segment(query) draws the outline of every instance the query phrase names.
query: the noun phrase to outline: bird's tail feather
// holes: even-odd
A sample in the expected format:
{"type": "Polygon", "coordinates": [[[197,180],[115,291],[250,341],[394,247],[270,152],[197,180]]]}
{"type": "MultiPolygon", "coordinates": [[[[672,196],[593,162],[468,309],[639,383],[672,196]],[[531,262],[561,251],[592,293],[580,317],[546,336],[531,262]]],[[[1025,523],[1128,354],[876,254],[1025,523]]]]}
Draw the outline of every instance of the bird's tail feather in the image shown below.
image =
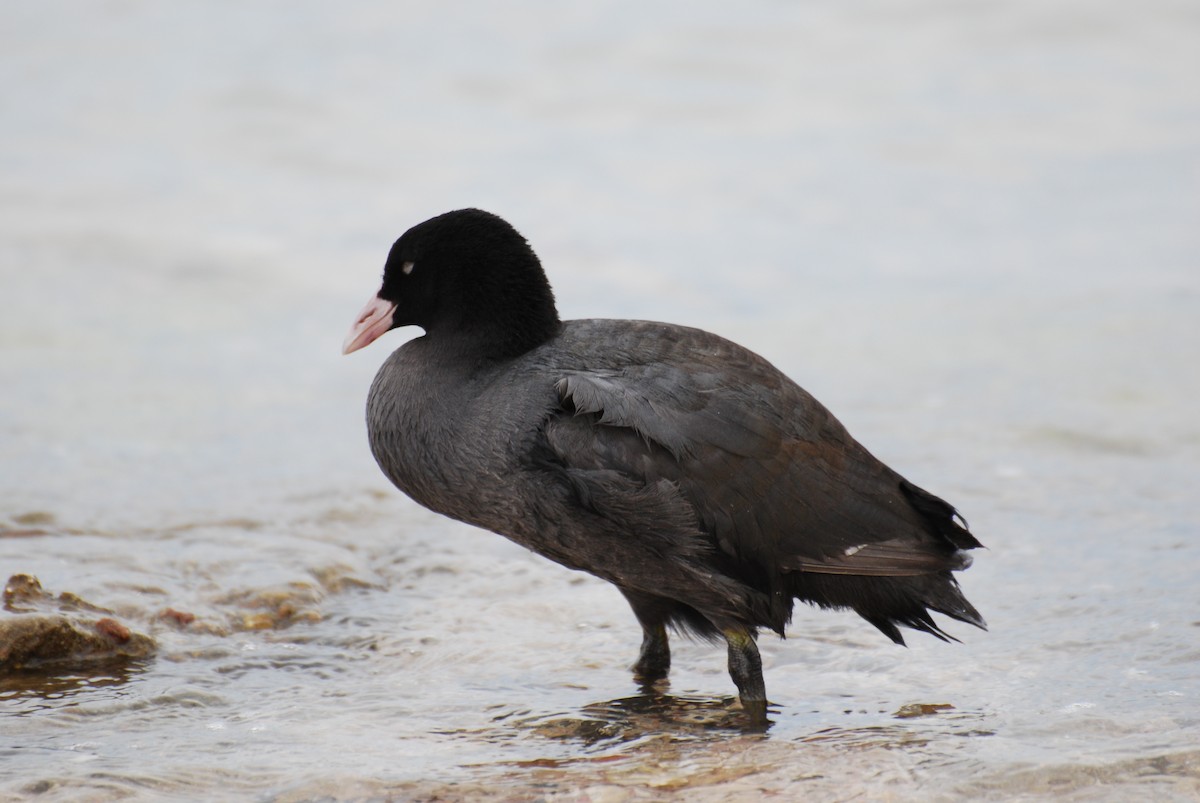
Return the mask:
{"type": "Polygon", "coordinates": [[[793,575],[793,592],[796,597],[824,608],[850,608],[898,644],[905,644],[899,628],[903,626],[928,633],[944,641],[957,640],[942,629],[930,614],[934,611],[986,630],[986,621],[963,595],[957,583],[948,571],[918,576],[894,577],[858,577],[801,573],[793,575]]]}

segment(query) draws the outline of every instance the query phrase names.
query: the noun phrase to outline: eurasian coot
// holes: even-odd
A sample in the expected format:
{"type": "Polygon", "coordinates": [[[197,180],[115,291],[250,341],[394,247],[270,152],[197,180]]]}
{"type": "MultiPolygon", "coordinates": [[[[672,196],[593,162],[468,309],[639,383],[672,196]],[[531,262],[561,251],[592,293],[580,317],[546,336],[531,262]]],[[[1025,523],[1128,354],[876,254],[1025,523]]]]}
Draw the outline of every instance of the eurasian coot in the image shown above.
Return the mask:
{"type": "Polygon", "coordinates": [[[426,332],[393,352],[377,374],[366,402],[370,447],[382,470],[399,489],[436,512],[498,533],[568,568],[585,571],[613,583],[625,595],[645,633],[634,673],[645,682],[666,676],[671,662],[666,627],[728,642],[728,669],[751,718],[765,720],[766,698],[756,636],[765,627],[783,635],[796,598],[824,608],[849,608],[901,645],[900,624],[947,640],[930,611],[984,628],[983,618],[963,596],[951,572],[970,565],[965,551],[980,546],[951,505],[905,480],[862,447],[820,403],[758,355],[711,333],[676,325],[631,320],[561,320],[540,262],[523,237],[503,219],[478,209],[441,214],[410,229],[393,244],[379,291],[361,313],[343,347],[349,354],[393,328],[415,324],[426,332]]]}

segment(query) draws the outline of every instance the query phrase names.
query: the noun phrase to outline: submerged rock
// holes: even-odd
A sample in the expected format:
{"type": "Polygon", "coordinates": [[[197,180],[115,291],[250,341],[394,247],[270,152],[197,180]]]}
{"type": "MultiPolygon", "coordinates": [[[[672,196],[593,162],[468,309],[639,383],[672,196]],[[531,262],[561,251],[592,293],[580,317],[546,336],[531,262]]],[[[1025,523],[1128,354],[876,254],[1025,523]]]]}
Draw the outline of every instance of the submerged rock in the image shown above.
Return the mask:
{"type": "Polygon", "coordinates": [[[63,592],[56,597],[45,591],[37,577],[24,574],[18,574],[10,577],[4,588],[3,597],[5,610],[16,613],[25,613],[38,611],[57,612],[82,612],[110,614],[113,611],[91,604],[72,592],[63,592]]]}
{"type": "Polygon", "coordinates": [[[196,615],[190,612],[181,611],[168,607],[160,612],[156,618],[160,621],[166,622],[178,628],[185,628],[196,622],[196,615]]]}
{"type": "Polygon", "coordinates": [[[53,598],[43,588],[37,578],[30,575],[18,574],[10,577],[4,588],[3,595],[4,609],[13,612],[21,612],[35,610],[38,606],[53,603],[53,598]]]}
{"type": "Polygon", "coordinates": [[[286,584],[265,588],[232,592],[218,601],[222,604],[234,606],[237,610],[230,622],[235,630],[245,631],[283,629],[301,622],[313,623],[322,620],[319,605],[324,596],[320,589],[308,582],[292,582],[286,584]]]}
{"type": "Polygon", "coordinates": [[[915,703],[905,705],[896,711],[893,716],[901,719],[914,718],[935,715],[943,711],[953,710],[954,706],[948,703],[915,703]]]}
{"type": "Polygon", "coordinates": [[[65,593],[55,597],[44,590],[37,578],[27,575],[13,575],[6,584],[3,595],[5,610],[16,615],[0,617],[0,673],[45,666],[79,666],[107,661],[146,658],[155,653],[156,645],[151,637],[135,632],[109,615],[93,619],[81,614],[110,612],[86,602],[74,594],[65,593]]]}

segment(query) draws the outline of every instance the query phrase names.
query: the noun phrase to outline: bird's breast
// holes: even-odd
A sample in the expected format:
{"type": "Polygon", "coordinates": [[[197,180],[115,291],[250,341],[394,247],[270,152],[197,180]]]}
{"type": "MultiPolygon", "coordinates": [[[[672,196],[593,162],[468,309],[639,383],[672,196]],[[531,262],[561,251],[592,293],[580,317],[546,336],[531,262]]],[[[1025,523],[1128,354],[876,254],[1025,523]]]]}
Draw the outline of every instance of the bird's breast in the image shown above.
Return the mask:
{"type": "Polygon", "coordinates": [[[428,368],[424,361],[409,359],[402,348],[383,365],[372,386],[367,403],[368,434],[372,452],[381,469],[396,487],[426,507],[449,516],[485,527],[497,507],[512,505],[511,484],[519,471],[518,440],[524,421],[498,414],[497,396],[488,377],[428,368]]]}

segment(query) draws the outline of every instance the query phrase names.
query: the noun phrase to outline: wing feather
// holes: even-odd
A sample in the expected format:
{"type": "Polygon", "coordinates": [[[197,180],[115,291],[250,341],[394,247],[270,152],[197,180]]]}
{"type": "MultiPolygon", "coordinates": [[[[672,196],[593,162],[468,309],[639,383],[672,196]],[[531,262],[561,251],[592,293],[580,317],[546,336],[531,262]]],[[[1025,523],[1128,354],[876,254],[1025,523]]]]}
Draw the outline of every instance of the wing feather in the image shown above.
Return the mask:
{"type": "Polygon", "coordinates": [[[695,511],[695,518],[721,551],[752,573],[801,572],[843,575],[904,577],[964,568],[956,547],[979,544],[952,520],[953,507],[909,484],[860,446],[822,405],[759,356],[715,336],[697,332],[709,339],[702,343],[678,343],[669,358],[597,370],[564,370],[555,387],[564,411],[546,424],[546,441],[561,461],[574,469],[619,472],[643,484],[670,480],[695,511]],[[949,521],[931,525],[934,512],[949,521]]]}

